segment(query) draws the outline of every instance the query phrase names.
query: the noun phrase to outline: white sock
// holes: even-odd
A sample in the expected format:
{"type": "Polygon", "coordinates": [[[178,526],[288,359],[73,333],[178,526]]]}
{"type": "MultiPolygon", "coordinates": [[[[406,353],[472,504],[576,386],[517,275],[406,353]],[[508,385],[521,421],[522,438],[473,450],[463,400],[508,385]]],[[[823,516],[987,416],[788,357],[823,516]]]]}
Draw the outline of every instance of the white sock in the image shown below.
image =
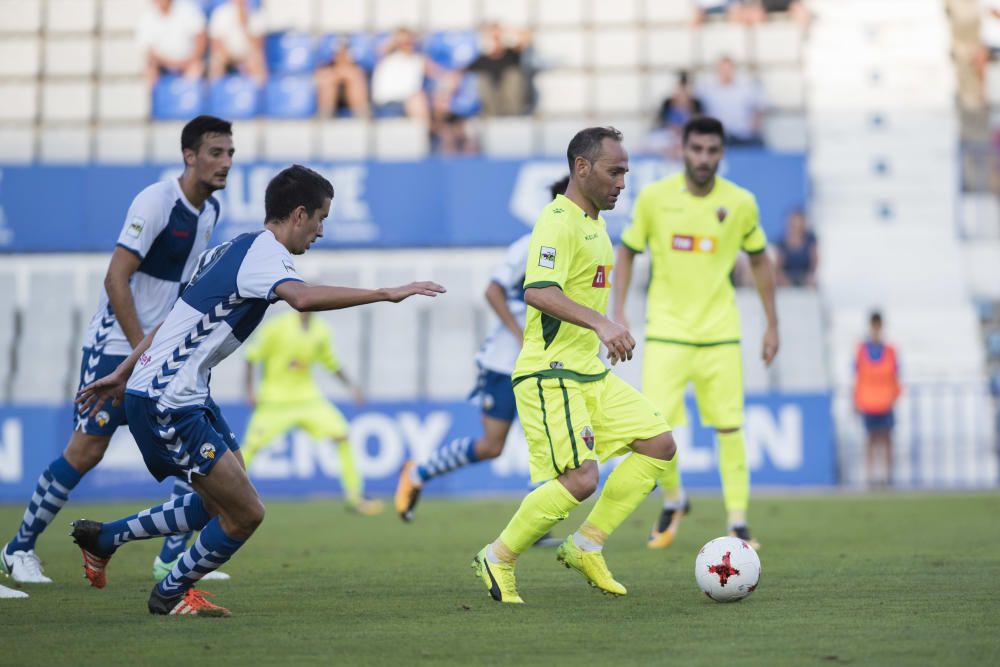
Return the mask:
{"type": "Polygon", "coordinates": [[[573,541],[576,546],[583,551],[590,552],[597,552],[601,551],[603,547],[595,542],[584,536],[578,531],[572,534],[573,541]]]}
{"type": "Polygon", "coordinates": [[[676,499],[672,500],[664,500],[663,509],[672,510],[676,511],[683,509],[687,501],[685,490],[681,489],[676,499]]]}
{"type": "Polygon", "coordinates": [[[492,542],[487,548],[486,553],[487,560],[491,563],[496,564],[502,564],[503,560],[502,562],[494,553],[493,548],[492,542]]]}

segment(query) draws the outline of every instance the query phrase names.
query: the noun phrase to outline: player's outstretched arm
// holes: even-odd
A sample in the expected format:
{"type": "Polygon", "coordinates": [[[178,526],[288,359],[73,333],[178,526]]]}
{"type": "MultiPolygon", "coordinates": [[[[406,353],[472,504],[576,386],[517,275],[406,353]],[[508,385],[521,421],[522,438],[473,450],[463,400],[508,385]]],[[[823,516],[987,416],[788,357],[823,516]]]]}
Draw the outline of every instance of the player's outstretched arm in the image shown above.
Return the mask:
{"type": "Polygon", "coordinates": [[[636,344],[634,339],[625,327],[609,319],[597,311],[578,303],[567,297],[559,287],[550,285],[546,287],[528,288],[525,292],[525,303],[551,316],[563,321],[593,330],[608,349],[610,362],[614,365],[618,361],[630,360],[636,344]]]}
{"type": "Polygon", "coordinates": [[[153,330],[142,339],[132,352],[112,373],[89,384],[79,390],[75,402],[80,405],[81,412],[89,411],[88,416],[94,416],[107,401],[111,400],[113,405],[118,405],[123,397],[127,383],[138,360],[151,345],[161,325],[157,325],[153,330]]]}
{"type": "Polygon", "coordinates": [[[775,282],[772,264],[767,251],[750,254],[750,263],[758,293],[766,314],[767,324],[763,340],[762,353],[762,358],[766,365],[770,365],[779,350],[779,342],[778,323],[775,299],[775,282]]]}
{"type": "Polygon", "coordinates": [[[517,338],[519,342],[523,340],[523,332],[518,321],[511,311],[509,307],[505,290],[498,282],[491,281],[486,290],[484,295],[488,304],[508,330],[517,338]]]}
{"type": "Polygon", "coordinates": [[[286,281],[275,287],[275,294],[297,311],[321,311],[341,309],[373,303],[386,301],[397,303],[417,294],[432,297],[447,291],[444,287],[431,281],[420,281],[397,287],[372,289],[366,289],[332,286],[311,285],[296,281],[286,281]]]}

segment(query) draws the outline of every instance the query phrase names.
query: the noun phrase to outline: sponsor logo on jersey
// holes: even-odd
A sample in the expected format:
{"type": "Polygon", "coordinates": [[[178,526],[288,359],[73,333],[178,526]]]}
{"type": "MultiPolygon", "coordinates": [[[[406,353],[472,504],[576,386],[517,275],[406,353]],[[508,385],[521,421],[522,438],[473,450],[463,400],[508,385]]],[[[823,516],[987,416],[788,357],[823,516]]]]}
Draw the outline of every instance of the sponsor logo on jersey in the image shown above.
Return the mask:
{"type": "Polygon", "coordinates": [[[143,353],[140,357],[139,362],[140,366],[146,366],[152,359],[150,355],[143,353]]]}
{"type": "Polygon", "coordinates": [[[684,252],[693,252],[705,254],[712,254],[716,251],[717,243],[715,237],[707,236],[696,236],[675,234],[672,238],[671,246],[673,250],[684,252]]]}
{"type": "Polygon", "coordinates": [[[581,438],[588,449],[593,450],[595,442],[595,437],[592,428],[588,425],[580,432],[581,438]]]}
{"type": "Polygon", "coordinates": [[[562,362],[558,361],[554,361],[549,363],[550,369],[556,370],[560,369],[564,369],[564,364],[562,362]]]}
{"type": "Polygon", "coordinates": [[[145,220],[141,217],[135,215],[128,224],[126,232],[127,236],[138,238],[145,224],[145,220]]]}
{"type": "Polygon", "coordinates": [[[204,443],[200,448],[199,452],[201,457],[207,459],[214,459],[216,455],[216,450],[215,446],[211,443],[204,443]]]}
{"type": "Polygon", "coordinates": [[[543,246],[540,249],[540,253],[538,263],[539,266],[545,268],[554,269],[556,254],[556,248],[543,246]]]}
{"type": "Polygon", "coordinates": [[[610,288],[610,282],[608,279],[611,269],[611,265],[597,265],[596,272],[592,283],[592,287],[597,288],[610,288]]]}
{"type": "Polygon", "coordinates": [[[294,273],[295,270],[294,267],[290,261],[284,259],[283,258],[282,263],[286,271],[290,273],[294,273]]]}

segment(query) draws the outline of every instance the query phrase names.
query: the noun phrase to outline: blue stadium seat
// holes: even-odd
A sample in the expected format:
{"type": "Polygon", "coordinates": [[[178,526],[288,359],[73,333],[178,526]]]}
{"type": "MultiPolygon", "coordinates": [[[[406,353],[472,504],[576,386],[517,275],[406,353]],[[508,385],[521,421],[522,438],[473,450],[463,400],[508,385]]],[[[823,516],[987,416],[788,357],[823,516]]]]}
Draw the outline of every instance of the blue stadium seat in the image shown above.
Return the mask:
{"type": "Polygon", "coordinates": [[[467,73],[462,78],[458,88],[452,98],[450,108],[453,113],[458,116],[465,117],[473,116],[479,112],[481,106],[478,91],[477,78],[475,74],[467,73]]]}
{"type": "Polygon", "coordinates": [[[154,119],[188,119],[202,113],[204,104],[204,88],[202,80],[195,80],[173,75],[162,75],[153,89],[152,112],[154,119]]]}
{"type": "Polygon", "coordinates": [[[356,62],[362,67],[370,73],[374,68],[379,56],[380,50],[382,46],[391,35],[384,32],[379,34],[363,33],[354,33],[349,36],[349,47],[351,54],[356,62]]]}
{"type": "Polygon", "coordinates": [[[266,112],[268,116],[279,118],[309,118],[316,114],[316,98],[315,83],[312,76],[302,75],[284,76],[274,77],[266,84],[265,99],[266,112]]]}
{"type": "Polygon", "coordinates": [[[989,355],[994,358],[1000,358],[1000,330],[993,330],[988,333],[986,338],[987,350],[989,355]]]}
{"type": "Polygon", "coordinates": [[[226,119],[249,119],[258,115],[260,103],[260,88],[251,78],[240,75],[229,75],[220,79],[211,86],[210,93],[210,109],[212,114],[226,119]]]}
{"type": "Polygon", "coordinates": [[[462,69],[468,66],[479,54],[479,39],[477,33],[473,31],[444,31],[432,33],[424,42],[423,49],[429,58],[437,64],[447,69],[462,69]]]}
{"type": "Polygon", "coordinates": [[[269,72],[276,74],[303,74],[311,72],[315,66],[314,39],[309,33],[297,32],[270,33],[266,38],[265,43],[266,58],[269,72]]]}

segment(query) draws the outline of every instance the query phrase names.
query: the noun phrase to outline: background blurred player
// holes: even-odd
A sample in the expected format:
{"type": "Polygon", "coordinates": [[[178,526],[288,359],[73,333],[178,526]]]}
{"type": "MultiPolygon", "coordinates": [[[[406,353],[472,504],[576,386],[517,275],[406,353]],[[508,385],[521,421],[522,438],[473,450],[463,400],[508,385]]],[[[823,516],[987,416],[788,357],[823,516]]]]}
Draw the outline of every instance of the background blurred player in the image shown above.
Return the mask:
{"type": "Polygon", "coordinates": [[[339,309],[381,301],[399,302],[415,294],[434,296],[445,289],[428,281],[375,290],[307,285],[297,274],[291,255],[303,254],[322,233],[334,193],[331,183],[309,168],[295,165],[282,171],[270,181],[265,194],[265,230],[241,235],[202,254],[194,277],[159,328],[149,334],[111,375],[84,388],[80,394],[81,410],[95,411],[108,399],[124,400],[129,426],[151,474],[160,481],[170,475],[188,479],[196,492],[107,524],[82,519],[74,522],[72,536],[83,552],[85,573],[94,587],[105,587],[107,561],[121,544],[134,540],[201,530],[199,537],[151,592],[147,607],[152,614],[229,616],[228,610],[210,603],[193,585],[229,560],[263,521],[265,508],[248,477],[235,437],[209,393],[211,369],[237,349],[250,336],[270,304],[282,299],[298,311],[339,309]]]}
{"type": "Polygon", "coordinates": [[[885,342],[882,333],[883,325],[881,313],[876,311],[870,315],[868,339],[858,345],[855,360],[854,406],[862,416],[867,435],[866,460],[869,485],[884,487],[891,483],[892,460],[892,431],[894,427],[894,405],[902,391],[899,381],[899,364],[895,347],[885,342]]]}
{"type": "MultiPolygon", "coordinates": [[[[84,338],[79,387],[113,371],[152,328],[163,321],[195,267],[198,256],[206,248],[220,216],[220,204],[211,194],[225,187],[234,152],[230,123],[211,116],[200,116],[187,123],[181,132],[181,145],[185,168],[180,178],[152,184],[137,195],[130,206],[107,271],[99,304],[84,338]]],[[[75,415],[75,427],[63,455],[53,461],[41,475],[16,534],[0,552],[0,565],[14,580],[24,583],[50,583],[34,550],[36,540],[67,501],[80,479],[100,462],[116,429],[126,422],[123,406],[108,405],[91,417],[80,411],[75,415]]]]}
{"type": "Polygon", "coordinates": [[[620,132],[612,128],[589,128],[576,133],[567,150],[571,178],[565,196],[559,196],[542,211],[531,234],[524,284],[527,313],[524,342],[512,375],[518,413],[530,449],[531,481],[542,484],[527,495],[504,531],[476,555],[472,565],[496,602],[523,603],[516,589],[514,567],[517,557],[597,489],[599,475],[597,461],[632,451],[610,475],[595,506],[580,528],[559,547],[556,559],[583,574],[592,585],[610,594],[625,595],[627,590],[609,572],[601,551],[608,537],[646,497],[676,449],[665,419],[643,395],[608,370],[599,358],[601,342],[607,346],[611,363],[631,359],[635,342],[625,327],[605,317],[614,251],[599,211],[612,209],[624,185],[629,163],[620,132]]]}
{"type": "Polygon", "coordinates": [[[360,389],[352,383],[340,366],[331,343],[332,333],[326,323],[307,312],[290,312],[271,321],[262,328],[247,347],[246,388],[248,401],[254,408],[241,449],[248,467],[257,453],[278,437],[295,428],[302,428],[316,440],[331,439],[336,444],[341,466],[341,483],[349,507],[360,514],[373,515],[382,512],[382,502],[363,497],[363,479],[358,470],[348,437],[350,427],[341,412],[322,395],[310,371],[314,364],[323,365],[350,389],[355,403],[361,405],[365,399],[360,389]],[[255,393],[253,383],[254,366],[258,362],[263,368],[263,377],[259,391],[255,393]]]}
{"type": "MultiPolygon", "coordinates": [[[[482,414],[483,436],[477,440],[467,437],[455,439],[438,448],[427,461],[419,464],[407,460],[402,469],[395,496],[395,509],[404,521],[410,521],[423,486],[429,480],[473,463],[493,459],[501,455],[511,427],[517,415],[511,377],[522,343],[526,309],[523,284],[531,234],[526,234],[509,246],[503,262],[495,270],[485,294],[486,300],[500,320],[495,331],[483,344],[475,360],[480,370],[478,384],[472,395],[479,398],[482,414]]],[[[569,179],[568,175],[549,186],[552,199],[565,192],[569,179]]]]}
{"type": "MultiPolygon", "coordinates": [[[[644,187],[636,201],[631,224],[624,230],[617,254],[614,294],[616,320],[626,326],[625,305],[633,268],[633,256],[650,248],[653,269],[647,296],[646,346],[643,368],[643,390],[672,425],[685,424],[684,392],[688,382],[693,382],[701,423],[715,429],[718,439],[719,467],[730,533],[752,542],[746,520],[749,497],[749,478],[743,434],[743,391],[739,317],[730,276],[739,250],[749,253],[752,272],[767,318],[762,354],[765,364],[770,364],[778,351],[778,330],[772,266],[766,251],[767,242],[753,194],[716,174],[723,152],[724,127],[716,118],[702,117],[687,122],[683,134],[684,171],[644,187]]],[[[647,544],[652,548],[665,548],[672,542],[687,504],[675,456],[660,478],[665,503],[647,544]]]]}

